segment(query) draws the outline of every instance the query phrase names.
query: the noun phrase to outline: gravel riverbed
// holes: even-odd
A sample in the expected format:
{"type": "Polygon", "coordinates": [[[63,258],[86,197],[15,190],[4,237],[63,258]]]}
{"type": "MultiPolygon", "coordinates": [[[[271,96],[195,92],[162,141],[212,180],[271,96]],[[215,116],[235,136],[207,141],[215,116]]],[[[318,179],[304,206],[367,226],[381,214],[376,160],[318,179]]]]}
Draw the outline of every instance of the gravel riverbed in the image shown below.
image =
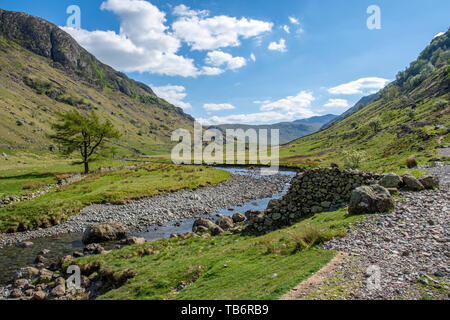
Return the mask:
{"type": "Polygon", "coordinates": [[[291,179],[293,175],[279,174],[268,176],[259,176],[259,170],[250,170],[246,175],[234,175],[228,180],[215,186],[209,186],[190,191],[181,191],[136,201],[123,205],[95,204],[84,209],[65,223],[45,229],[13,234],[0,234],[0,247],[10,245],[37,238],[49,237],[62,234],[83,232],[89,225],[106,222],[120,222],[128,226],[131,231],[140,231],[150,226],[161,225],[168,222],[210,214],[217,210],[224,208],[230,208],[241,205],[252,200],[266,198],[283,191],[286,185],[291,179]]]}
{"type": "Polygon", "coordinates": [[[350,257],[339,267],[339,282],[344,289],[344,283],[352,283],[349,296],[321,296],[321,298],[348,299],[421,299],[425,297],[432,299],[449,299],[450,255],[450,195],[449,191],[450,173],[450,166],[441,164],[427,169],[429,173],[437,175],[440,179],[441,189],[418,192],[401,192],[396,201],[396,210],[391,214],[374,215],[353,226],[346,237],[340,239],[336,238],[324,244],[324,248],[349,253],[350,257]],[[379,270],[379,286],[368,286],[369,281],[374,284],[374,279],[368,269],[370,265],[372,270],[379,270]],[[431,285],[424,289],[420,284],[431,285]]]}

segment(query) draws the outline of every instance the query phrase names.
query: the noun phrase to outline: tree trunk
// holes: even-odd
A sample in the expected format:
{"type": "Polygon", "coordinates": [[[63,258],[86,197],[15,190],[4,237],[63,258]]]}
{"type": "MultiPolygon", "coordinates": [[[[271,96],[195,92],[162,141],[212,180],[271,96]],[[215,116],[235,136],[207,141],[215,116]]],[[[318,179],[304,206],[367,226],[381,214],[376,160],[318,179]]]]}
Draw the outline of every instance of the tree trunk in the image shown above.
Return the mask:
{"type": "Polygon", "coordinates": [[[87,160],[84,160],[85,175],[86,174],[90,173],[89,172],[89,164],[87,160]]]}

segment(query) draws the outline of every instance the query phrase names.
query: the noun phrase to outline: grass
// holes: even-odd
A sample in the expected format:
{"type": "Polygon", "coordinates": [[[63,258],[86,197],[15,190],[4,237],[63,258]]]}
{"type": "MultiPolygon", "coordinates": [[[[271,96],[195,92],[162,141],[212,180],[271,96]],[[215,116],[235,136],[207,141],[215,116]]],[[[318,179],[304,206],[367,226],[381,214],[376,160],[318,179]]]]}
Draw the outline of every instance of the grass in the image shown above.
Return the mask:
{"type": "Polygon", "coordinates": [[[363,216],[346,216],[346,209],[317,214],[290,227],[260,237],[228,234],[212,238],[195,238],[187,240],[175,239],[157,241],[138,246],[131,246],[99,256],[91,256],[75,260],[82,270],[88,270],[94,265],[99,265],[103,269],[118,274],[128,269],[137,272],[137,276],[129,280],[121,287],[106,292],[98,298],[107,300],[126,299],[135,300],[158,299],[200,300],[205,299],[222,300],[257,300],[276,299],[319,270],[335,256],[335,252],[320,249],[317,244],[336,236],[344,236],[349,224],[363,218],[363,216]],[[188,284],[186,288],[180,288],[181,283],[188,284]]]}
{"type": "Polygon", "coordinates": [[[130,200],[148,197],[167,192],[171,192],[185,188],[193,189],[210,184],[216,184],[229,178],[230,173],[221,170],[199,167],[177,166],[164,163],[154,163],[135,169],[93,174],[89,175],[82,181],[56,189],[42,196],[29,201],[14,203],[0,209],[0,232],[10,232],[32,230],[41,227],[48,227],[54,224],[58,224],[78,213],[86,206],[96,203],[106,203],[119,204],[130,200]]]}
{"type": "MultiPolygon", "coordinates": [[[[77,159],[65,159],[57,155],[47,151],[25,150],[12,150],[4,148],[0,148],[0,154],[4,152],[7,156],[7,159],[0,155],[0,199],[9,196],[19,196],[37,191],[46,185],[55,183],[64,175],[72,173],[82,173],[84,170],[82,164],[73,165],[72,163],[77,159]]],[[[102,160],[93,162],[90,169],[94,171],[101,167],[121,167],[147,161],[155,161],[154,159],[136,158],[128,161],[102,160]]]]}

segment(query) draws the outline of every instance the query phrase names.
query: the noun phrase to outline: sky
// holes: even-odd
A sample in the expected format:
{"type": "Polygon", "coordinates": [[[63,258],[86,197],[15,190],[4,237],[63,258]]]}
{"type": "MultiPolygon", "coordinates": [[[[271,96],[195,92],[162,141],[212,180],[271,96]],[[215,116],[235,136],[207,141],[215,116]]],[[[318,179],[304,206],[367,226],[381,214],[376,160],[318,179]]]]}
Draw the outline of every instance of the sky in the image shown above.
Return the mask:
{"type": "Polygon", "coordinates": [[[449,28],[450,0],[419,1],[415,0],[348,0],[344,1],[326,0],[225,0],[216,1],[196,0],[15,0],[0,0],[0,8],[24,12],[41,17],[61,27],[70,34],[85,48],[103,62],[152,87],[156,94],[183,109],[205,125],[228,123],[262,124],[296,120],[324,114],[341,114],[356,103],[361,97],[376,92],[395,79],[396,74],[407,67],[431,41],[435,36],[449,28]],[[80,19],[69,19],[77,11],[67,10],[74,5],[79,7],[80,19]]]}

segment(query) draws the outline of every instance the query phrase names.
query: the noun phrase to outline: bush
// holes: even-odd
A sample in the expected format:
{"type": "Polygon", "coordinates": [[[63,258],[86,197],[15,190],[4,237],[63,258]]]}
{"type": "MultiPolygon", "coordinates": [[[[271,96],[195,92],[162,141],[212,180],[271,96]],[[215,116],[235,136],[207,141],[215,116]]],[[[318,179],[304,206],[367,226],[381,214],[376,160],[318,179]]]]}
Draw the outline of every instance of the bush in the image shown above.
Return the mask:
{"type": "Polygon", "coordinates": [[[365,158],[365,154],[364,152],[354,151],[349,151],[344,153],[344,167],[348,169],[355,169],[359,168],[361,163],[364,159],[365,158]]]}
{"type": "Polygon", "coordinates": [[[407,167],[411,169],[412,168],[418,167],[416,166],[418,165],[416,160],[414,156],[412,156],[408,158],[406,162],[407,162],[407,167]]]}
{"type": "Polygon", "coordinates": [[[378,133],[382,128],[382,123],[381,119],[377,117],[378,118],[373,118],[368,124],[368,125],[374,133],[378,133]]]}
{"type": "Polygon", "coordinates": [[[441,110],[445,109],[448,104],[447,100],[441,99],[437,101],[433,104],[433,109],[440,111],[441,110]]]}
{"type": "Polygon", "coordinates": [[[410,120],[414,120],[416,115],[415,111],[412,109],[410,109],[406,111],[406,115],[410,120]]]}

